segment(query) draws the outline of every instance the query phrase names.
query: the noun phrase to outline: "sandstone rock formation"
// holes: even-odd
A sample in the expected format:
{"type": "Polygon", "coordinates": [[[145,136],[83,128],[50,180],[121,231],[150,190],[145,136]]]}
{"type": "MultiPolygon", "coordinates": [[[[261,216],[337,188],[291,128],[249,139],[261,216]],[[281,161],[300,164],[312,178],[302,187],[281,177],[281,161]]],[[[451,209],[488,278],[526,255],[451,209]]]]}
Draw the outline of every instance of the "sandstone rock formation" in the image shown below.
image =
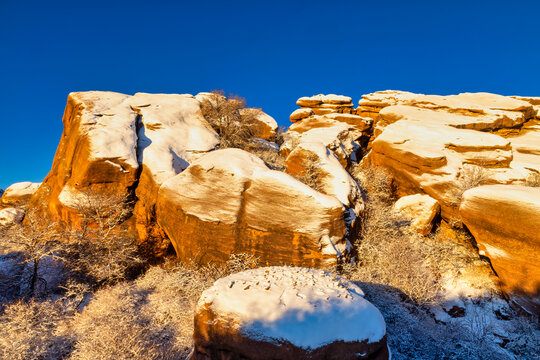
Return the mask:
{"type": "Polygon", "coordinates": [[[286,160],[286,168],[285,172],[303,180],[313,188],[327,195],[336,197],[347,209],[348,213],[346,217],[346,222],[351,233],[354,238],[357,234],[355,228],[356,220],[362,213],[364,209],[364,204],[359,186],[356,182],[340,163],[339,160],[332,151],[325,147],[323,143],[317,142],[304,142],[297,146],[289,155],[286,160]]]}
{"type": "Polygon", "coordinates": [[[348,251],[345,235],[344,208],[340,201],[334,197],[319,193],[285,173],[268,169],[262,160],[251,154],[239,149],[225,149],[212,152],[195,161],[182,173],[166,181],[160,188],[157,204],[157,221],[171,239],[180,260],[206,263],[215,260],[226,261],[231,253],[247,252],[259,257],[262,264],[289,264],[313,266],[336,262],[337,258],[348,251]]]}
{"type": "Polygon", "coordinates": [[[4,192],[0,198],[0,208],[5,207],[21,206],[25,206],[29,201],[32,196],[37,190],[42,183],[24,182],[20,182],[10,185],[4,192]]]}
{"type": "Polygon", "coordinates": [[[23,218],[25,213],[23,209],[17,208],[9,207],[11,208],[5,208],[0,210],[0,226],[6,226],[15,224],[21,222],[23,218]]]}
{"type": "Polygon", "coordinates": [[[399,195],[425,193],[436,199],[441,205],[443,218],[448,221],[459,219],[458,210],[461,194],[467,188],[489,183],[512,184],[523,183],[532,172],[540,172],[540,158],[535,154],[538,146],[536,142],[540,129],[536,124],[534,106],[523,100],[486,93],[468,93],[446,96],[426,95],[395,91],[383,91],[363,96],[358,111],[375,119],[371,152],[365,161],[389,169],[395,180],[399,195]],[[471,177],[471,173],[476,174],[476,182],[471,177]]]}
{"type": "Polygon", "coordinates": [[[50,172],[31,201],[34,207],[45,204],[45,213],[55,219],[76,223],[78,218],[75,206],[82,193],[89,191],[138,199],[135,206],[134,217],[139,238],[144,241],[160,232],[154,226],[154,206],[158,188],[162,182],[185,169],[193,159],[217,146],[219,139],[204,119],[200,111],[199,101],[190,95],[138,94],[132,96],[109,92],[91,91],[70,94],[64,115],[64,131],[50,172]]]}
{"type": "Polygon", "coordinates": [[[439,214],[440,206],[437,201],[428,195],[416,194],[414,195],[405,196],[397,200],[394,206],[394,210],[402,214],[411,220],[411,224],[420,234],[425,235],[429,234],[431,232],[435,218],[439,214]]]}
{"type": "Polygon", "coordinates": [[[500,278],[504,289],[511,296],[513,300],[524,308],[533,313],[540,314],[540,267],[538,263],[540,256],[540,188],[536,188],[514,185],[490,185],[473,188],[465,192],[460,208],[461,219],[474,236],[479,248],[491,261],[493,267],[500,278]]]}
{"type": "Polygon", "coordinates": [[[356,111],[353,107],[351,98],[341,95],[318,95],[310,97],[301,97],[296,103],[302,107],[291,114],[290,118],[293,123],[286,133],[285,140],[281,147],[282,155],[287,156],[299,143],[308,142],[321,142],[336,154],[345,168],[352,162],[359,160],[360,156],[360,139],[370,133],[372,125],[372,119],[356,115],[356,111]]]}
{"type": "Polygon", "coordinates": [[[389,359],[390,355],[386,343],[386,327],[383,317],[373,305],[363,298],[363,292],[359,287],[344,279],[319,270],[290,267],[268,267],[237,273],[221,279],[203,293],[198,303],[195,316],[194,347],[190,360],[231,359],[267,360],[272,359],[343,359],[389,359]]]}

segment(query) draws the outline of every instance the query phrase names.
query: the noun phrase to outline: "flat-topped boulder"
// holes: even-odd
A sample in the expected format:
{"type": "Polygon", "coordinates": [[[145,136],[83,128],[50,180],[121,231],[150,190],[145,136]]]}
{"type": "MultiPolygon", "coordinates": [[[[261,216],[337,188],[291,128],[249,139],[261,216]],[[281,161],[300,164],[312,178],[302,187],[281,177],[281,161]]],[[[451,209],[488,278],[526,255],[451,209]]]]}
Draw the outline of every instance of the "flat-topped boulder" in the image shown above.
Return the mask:
{"type": "Polygon", "coordinates": [[[386,328],[384,320],[378,309],[365,299],[362,290],[356,285],[342,278],[320,270],[294,267],[267,267],[237,273],[218,280],[202,294],[196,309],[194,327],[194,348],[189,360],[232,359],[260,360],[281,359],[299,360],[334,359],[348,360],[357,359],[385,360],[390,358],[386,340],[386,328]]]}
{"type": "Polygon", "coordinates": [[[540,314],[540,268],[538,261],[540,254],[540,188],[512,185],[488,185],[474,188],[467,191],[463,194],[463,201],[460,207],[460,214],[463,222],[472,233],[481,252],[491,260],[492,265],[502,282],[503,290],[509,294],[513,300],[524,308],[533,313],[540,314]]]}
{"type": "Polygon", "coordinates": [[[337,198],[320,193],[287,174],[267,168],[261,159],[240,149],[224,149],[209,153],[194,162],[182,173],[166,181],[160,188],[157,203],[157,221],[171,240],[181,261],[193,260],[197,262],[226,261],[231,253],[250,253],[259,257],[263,264],[291,264],[307,266],[321,266],[325,264],[333,264],[348,251],[344,214],[345,208],[337,198]]]}
{"type": "Polygon", "coordinates": [[[352,100],[350,97],[341,95],[330,94],[326,95],[321,94],[308,97],[302,97],[297,100],[296,104],[303,107],[312,107],[329,105],[346,106],[352,107],[352,100]]]}
{"type": "Polygon", "coordinates": [[[21,206],[25,206],[29,201],[33,194],[37,191],[41,184],[42,183],[26,182],[19,182],[11,185],[6,189],[0,198],[0,208],[5,207],[21,206]]]}

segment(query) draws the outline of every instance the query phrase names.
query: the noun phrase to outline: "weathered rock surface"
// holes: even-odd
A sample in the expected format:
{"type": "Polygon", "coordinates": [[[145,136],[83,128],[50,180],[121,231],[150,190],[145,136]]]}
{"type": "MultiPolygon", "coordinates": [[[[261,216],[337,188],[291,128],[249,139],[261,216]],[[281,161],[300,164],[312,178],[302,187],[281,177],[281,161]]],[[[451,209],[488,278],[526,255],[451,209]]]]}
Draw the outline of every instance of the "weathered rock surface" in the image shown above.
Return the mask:
{"type": "Polygon", "coordinates": [[[458,209],[461,193],[467,188],[489,183],[512,184],[523,183],[532,172],[540,170],[540,158],[535,154],[540,127],[534,125],[532,105],[526,101],[487,93],[468,93],[446,96],[426,95],[395,91],[386,91],[365,95],[360,102],[360,108],[372,114],[375,119],[374,140],[370,145],[371,151],[366,161],[389,169],[395,179],[399,195],[407,195],[417,193],[425,193],[436,199],[442,207],[442,215],[445,220],[452,221],[458,218],[458,209]],[[479,168],[475,175],[482,173],[476,184],[471,177],[471,166],[479,168]]]}
{"type": "Polygon", "coordinates": [[[11,185],[6,189],[0,198],[0,208],[5,207],[21,206],[25,206],[29,201],[32,196],[37,190],[42,183],[24,182],[20,182],[11,185]]]}
{"type": "Polygon", "coordinates": [[[290,120],[291,122],[295,122],[308,117],[315,115],[314,111],[312,109],[308,108],[302,108],[296,110],[292,112],[290,116],[290,120]]]}
{"type": "Polygon", "coordinates": [[[424,236],[430,233],[432,229],[434,220],[440,211],[440,206],[436,200],[427,195],[419,194],[405,196],[399,199],[394,205],[394,210],[402,214],[411,220],[411,226],[424,236]]]}
{"type": "Polygon", "coordinates": [[[540,314],[540,267],[538,263],[540,256],[540,188],[511,185],[492,185],[478,187],[464,192],[460,210],[462,221],[472,233],[480,249],[491,261],[493,267],[500,278],[504,289],[513,299],[517,303],[530,312],[540,314]]]}
{"type": "Polygon", "coordinates": [[[343,359],[389,359],[390,355],[386,342],[386,329],[383,317],[373,305],[363,298],[363,291],[352,283],[328,273],[312,269],[289,267],[268,267],[237,273],[221,279],[203,293],[198,303],[195,316],[194,349],[190,360],[229,359],[269,360],[274,359],[343,359]]]}
{"type": "Polygon", "coordinates": [[[21,222],[25,214],[24,210],[20,208],[17,208],[11,207],[9,208],[5,208],[0,210],[0,226],[6,226],[16,224],[21,222]]]}
{"type": "Polygon", "coordinates": [[[250,128],[253,133],[254,137],[261,138],[265,140],[271,140],[275,136],[278,129],[278,125],[274,118],[259,109],[253,108],[244,108],[239,110],[242,117],[249,119],[250,123],[250,128]]]}
{"type": "Polygon", "coordinates": [[[299,178],[309,178],[309,181],[313,182],[315,189],[325,194],[336,197],[347,209],[348,213],[346,217],[346,222],[350,233],[354,238],[356,235],[356,220],[363,212],[364,208],[364,204],[360,188],[356,182],[340,163],[339,160],[331,150],[327,149],[323,143],[317,142],[304,142],[297,146],[289,155],[286,160],[286,168],[285,172],[299,178]]]}
{"type": "Polygon", "coordinates": [[[154,206],[158,188],[163,181],[179,173],[201,154],[216,147],[220,140],[202,116],[199,101],[190,95],[138,94],[131,96],[110,92],[93,91],[74,93],[69,95],[63,119],[64,131],[54,159],[52,169],[32,199],[32,207],[44,205],[46,214],[55,219],[76,223],[78,218],[77,212],[74,208],[81,195],[86,192],[94,192],[138,199],[135,209],[136,234],[142,241],[159,234],[159,230],[154,227],[154,206]]]}
{"type": "Polygon", "coordinates": [[[314,266],[336,262],[337,257],[347,251],[346,231],[344,219],[344,207],[338,199],[316,191],[285,173],[268,169],[262,160],[240,149],[225,149],[212,152],[195,161],[182,173],[166,181],[160,188],[157,205],[157,220],[171,240],[180,259],[186,261],[192,260],[205,263],[215,260],[227,260],[230,254],[244,252],[259,256],[261,263],[274,265],[287,264],[314,266]]]}

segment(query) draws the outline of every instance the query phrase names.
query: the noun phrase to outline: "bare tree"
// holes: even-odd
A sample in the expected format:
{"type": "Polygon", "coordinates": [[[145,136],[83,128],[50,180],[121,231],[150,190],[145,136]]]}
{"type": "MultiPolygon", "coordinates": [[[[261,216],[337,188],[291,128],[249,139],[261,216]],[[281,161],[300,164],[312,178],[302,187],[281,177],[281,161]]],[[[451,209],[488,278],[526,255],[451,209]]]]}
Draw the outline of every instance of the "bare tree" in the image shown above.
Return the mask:
{"type": "Polygon", "coordinates": [[[76,202],[75,208],[80,216],[80,223],[69,231],[68,238],[64,248],[64,256],[69,268],[77,277],[98,287],[102,285],[115,283],[124,279],[129,269],[143,262],[138,253],[137,240],[129,234],[124,222],[131,215],[132,209],[131,203],[126,196],[88,191],[82,194],[76,202]]]}
{"type": "Polygon", "coordinates": [[[31,265],[31,274],[28,280],[29,290],[27,296],[32,296],[35,294],[37,283],[41,281],[46,286],[46,281],[39,276],[42,263],[47,259],[52,261],[61,260],[59,253],[61,249],[61,235],[58,229],[58,224],[47,219],[38,213],[36,209],[32,209],[28,211],[22,224],[14,224],[8,227],[3,228],[1,232],[1,236],[3,240],[0,246],[12,252],[18,252],[23,263],[31,265]]]}

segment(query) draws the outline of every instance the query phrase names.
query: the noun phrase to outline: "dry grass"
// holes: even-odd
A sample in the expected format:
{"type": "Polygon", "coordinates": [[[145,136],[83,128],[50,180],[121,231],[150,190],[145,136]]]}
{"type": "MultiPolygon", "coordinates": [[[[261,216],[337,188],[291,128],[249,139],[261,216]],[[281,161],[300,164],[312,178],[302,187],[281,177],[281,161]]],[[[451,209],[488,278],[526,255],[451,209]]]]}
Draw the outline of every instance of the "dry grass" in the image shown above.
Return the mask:
{"type": "Polygon", "coordinates": [[[480,186],[485,184],[489,182],[489,172],[484,168],[479,166],[473,165],[464,165],[457,179],[457,185],[450,194],[452,202],[455,206],[459,206],[461,202],[462,198],[464,192],[472,188],[480,186]]]}
{"type": "Polygon", "coordinates": [[[313,189],[320,192],[324,190],[324,174],[320,170],[320,162],[319,158],[316,154],[311,153],[305,158],[304,158],[302,166],[303,170],[300,174],[296,176],[297,180],[307,185],[313,189]]]}
{"type": "Polygon", "coordinates": [[[540,187],[540,173],[538,172],[531,172],[526,179],[525,184],[525,186],[534,187],[540,187]]]}

